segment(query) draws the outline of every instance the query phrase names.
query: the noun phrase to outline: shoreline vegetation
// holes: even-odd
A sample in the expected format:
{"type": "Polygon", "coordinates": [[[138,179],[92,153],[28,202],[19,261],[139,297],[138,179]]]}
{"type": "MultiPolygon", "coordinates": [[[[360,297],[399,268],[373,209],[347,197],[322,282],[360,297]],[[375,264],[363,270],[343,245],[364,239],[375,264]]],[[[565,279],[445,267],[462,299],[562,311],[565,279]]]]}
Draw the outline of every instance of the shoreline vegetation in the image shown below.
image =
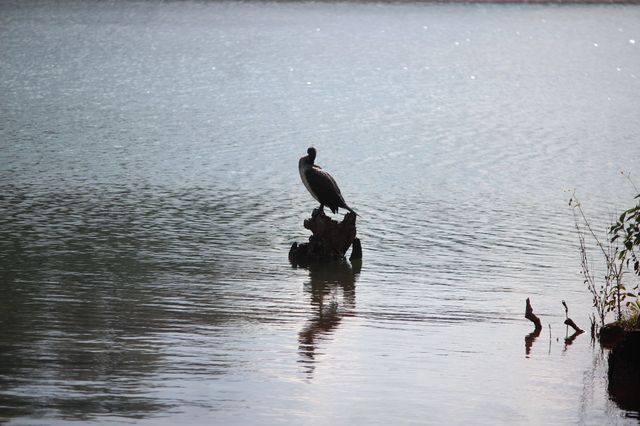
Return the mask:
{"type": "Polygon", "coordinates": [[[589,291],[592,295],[593,307],[597,314],[591,316],[592,337],[597,334],[602,344],[613,343],[627,331],[640,330],[640,190],[631,177],[631,172],[624,172],[620,174],[626,178],[636,194],[629,208],[619,214],[618,218],[607,228],[604,234],[594,229],[574,191],[569,200],[569,206],[573,211],[575,229],[578,237],[581,262],[581,273],[589,291]],[[604,274],[600,271],[596,273],[593,269],[598,267],[598,263],[604,264],[604,274]],[[615,320],[611,322],[607,321],[607,317],[610,313],[615,315],[615,320]],[[593,254],[599,254],[600,262],[594,262],[593,254]]]}
{"type": "MultiPolygon", "coordinates": [[[[601,347],[610,350],[608,357],[608,393],[621,409],[640,412],[640,191],[631,179],[630,172],[623,174],[629,181],[637,194],[634,198],[635,204],[620,214],[616,221],[609,227],[604,235],[593,228],[574,192],[568,204],[573,210],[575,226],[579,241],[582,274],[586,285],[592,296],[593,306],[597,314],[591,316],[591,336],[593,342],[597,338],[601,347]],[[615,320],[610,322],[607,318],[608,313],[615,315],[615,320]],[[593,254],[599,254],[600,262],[594,262],[593,254]],[[598,273],[593,271],[601,264],[598,273]]],[[[530,311],[529,300],[527,299],[527,315],[530,311]]]]}

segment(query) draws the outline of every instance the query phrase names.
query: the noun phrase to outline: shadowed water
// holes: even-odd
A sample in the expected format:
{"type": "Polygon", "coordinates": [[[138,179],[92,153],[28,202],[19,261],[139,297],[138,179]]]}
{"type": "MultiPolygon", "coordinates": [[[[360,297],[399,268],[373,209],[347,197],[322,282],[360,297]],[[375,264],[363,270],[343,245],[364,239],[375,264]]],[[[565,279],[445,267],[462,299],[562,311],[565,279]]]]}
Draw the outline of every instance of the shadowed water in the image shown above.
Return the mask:
{"type": "Polygon", "coordinates": [[[14,424],[131,421],[152,424],[613,424],[633,422],[638,413],[621,410],[606,394],[606,356],[583,335],[565,343],[563,299],[577,324],[588,329],[591,299],[582,280],[568,192],[575,188],[594,224],[604,230],[616,213],[631,206],[634,189],[619,172],[638,173],[639,144],[640,9],[636,6],[466,5],[360,3],[103,2],[1,2],[0,7],[0,376],[0,419],[14,424]],[[290,245],[308,238],[302,222],[317,205],[300,182],[296,163],[311,144],[318,149],[317,162],[335,176],[349,205],[359,212],[358,229],[364,252],[363,263],[294,268],[286,259],[290,245]],[[544,324],[542,333],[533,339],[531,324],[522,317],[527,296],[544,324]]]}

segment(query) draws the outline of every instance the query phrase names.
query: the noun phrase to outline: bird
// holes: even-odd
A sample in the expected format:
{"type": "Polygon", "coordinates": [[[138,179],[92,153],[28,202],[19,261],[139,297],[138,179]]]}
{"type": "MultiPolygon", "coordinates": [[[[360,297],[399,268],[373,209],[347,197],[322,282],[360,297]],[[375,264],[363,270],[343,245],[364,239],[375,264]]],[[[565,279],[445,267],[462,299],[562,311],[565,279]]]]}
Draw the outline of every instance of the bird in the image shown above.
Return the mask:
{"type": "Polygon", "coordinates": [[[347,205],[335,180],[330,174],[319,166],[314,164],[316,156],[316,149],[310,146],[307,151],[307,155],[300,158],[299,163],[299,172],[303,183],[310,193],[320,204],[317,214],[322,212],[325,205],[329,207],[332,213],[336,214],[339,208],[343,208],[356,215],[358,214],[347,205]]]}

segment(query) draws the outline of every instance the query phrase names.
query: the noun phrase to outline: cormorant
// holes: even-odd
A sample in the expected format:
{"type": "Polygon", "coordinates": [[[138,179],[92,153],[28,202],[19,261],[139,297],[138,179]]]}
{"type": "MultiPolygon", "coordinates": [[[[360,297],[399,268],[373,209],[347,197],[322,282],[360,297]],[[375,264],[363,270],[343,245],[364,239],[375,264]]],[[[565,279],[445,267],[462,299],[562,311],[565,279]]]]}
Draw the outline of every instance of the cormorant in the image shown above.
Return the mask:
{"type": "Polygon", "coordinates": [[[339,187],[331,175],[320,167],[314,164],[316,156],[316,152],[315,148],[311,147],[307,150],[307,155],[299,159],[299,172],[302,180],[305,186],[311,194],[320,204],[320,213],[326,204],[334,214],[338,212],[338,208],[343,208],[357,215],[357,213],[347,205],[342,196],[339,187]]]}

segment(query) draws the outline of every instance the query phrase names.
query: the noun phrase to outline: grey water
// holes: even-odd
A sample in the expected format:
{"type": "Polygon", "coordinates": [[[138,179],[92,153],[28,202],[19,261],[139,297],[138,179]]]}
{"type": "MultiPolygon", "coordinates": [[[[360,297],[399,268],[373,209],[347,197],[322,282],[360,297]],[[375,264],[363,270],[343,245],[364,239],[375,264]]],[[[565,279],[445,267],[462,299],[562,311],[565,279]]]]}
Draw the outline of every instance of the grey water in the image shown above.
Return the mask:
{"type": "Polygon", "coordinates": [[[640,7],[631,5],[524,5],[329,2],[61,1],[0,2],[0,420],[13,424],[116,423],[167,424],[490,424],[623,424],[637,422],[638,413],[619,406],[607,394],[607,354],[585,334],[566,344],[564,299],[577,325],[587,330],[592,300],[583,283],[570,200],[575,190],[595,228],[604,232],[616,214],[632,205],[636,192],[622,171],[640,183],[640,7]],[[317,163],[333,173],[347,202],[359,213],[358,232],[363,244],[363,262],[309,268],[292,266],[286,258],[290,245],[309,238],[301,223],[317,205],[300,181],[296,163],[310,145],[318,150],[317,163]],[[527,296],[545,328],[534,342],[524,343],[533,326],[523,316],[527,296]]]}

